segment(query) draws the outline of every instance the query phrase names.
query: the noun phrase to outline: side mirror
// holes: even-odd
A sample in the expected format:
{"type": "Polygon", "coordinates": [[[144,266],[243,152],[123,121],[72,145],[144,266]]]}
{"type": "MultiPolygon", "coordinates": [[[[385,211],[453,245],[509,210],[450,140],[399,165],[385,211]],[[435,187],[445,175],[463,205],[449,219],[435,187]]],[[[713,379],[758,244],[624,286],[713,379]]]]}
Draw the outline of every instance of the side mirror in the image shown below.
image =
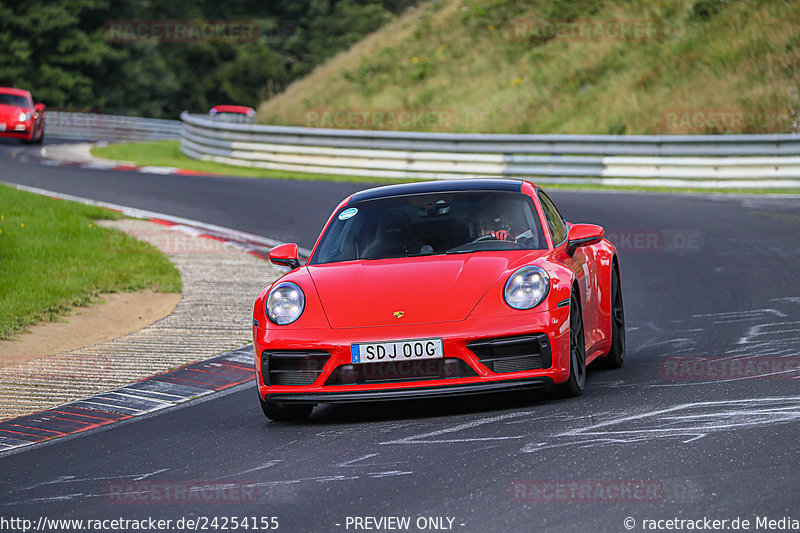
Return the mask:
{"type": "Polygon", "coordinates": [[[594,244],[602,240],[604,234],[604,230],[601,226],[590,224],[573,224],[569,230],[566,251],[568,255],[573,256],[578,247],[588,245],[594,244]]]}
{"type": "Polygon", "coordinates": [[[268,254],[270,261],[274,264],[291,268],[292,270],[297,268],[301,265],[298,256],[298,245],[290,242],[289,244],[283,244],[271,249],[268,254]]]}
{"type": "Polygon", "coordinates": [[[39,113],[41,113],[45,111],[46,107],[43,103],[36,103],[35,106],[35,111],[39,113]]]}

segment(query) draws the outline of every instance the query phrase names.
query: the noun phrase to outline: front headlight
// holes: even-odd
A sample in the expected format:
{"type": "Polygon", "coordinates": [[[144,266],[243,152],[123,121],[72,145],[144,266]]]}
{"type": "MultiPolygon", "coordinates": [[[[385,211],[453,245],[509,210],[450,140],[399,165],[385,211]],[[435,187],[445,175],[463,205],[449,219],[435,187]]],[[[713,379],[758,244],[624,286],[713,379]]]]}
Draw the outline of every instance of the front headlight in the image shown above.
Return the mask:
{"type": "Polygon", "coordinates": [[[29,120],[31,117],[31,113],[21,112],[18,117],[18,121],[21,122],[23,122],[29,120]]]}
{"type": "Polygon", "coordinates": [[[547,273],[541,268],[537,266],[526,266],[516,271],[507,281],[504,288],[504,297],[507,304],[513,308],[522,310],[533,308],[542,302],[548,294],[550,286],[550,279],[547,273]]]}
{"type": "Polygon", "coordinates": [[[265,305],[267,317],[274,323],[280,325],[288,324],[293,322],[299,318],[303,311],[305,306],[305,299],[304,294],[298,285],[290,282],[283,282],[276,286],[269,294],[265,305]]]}

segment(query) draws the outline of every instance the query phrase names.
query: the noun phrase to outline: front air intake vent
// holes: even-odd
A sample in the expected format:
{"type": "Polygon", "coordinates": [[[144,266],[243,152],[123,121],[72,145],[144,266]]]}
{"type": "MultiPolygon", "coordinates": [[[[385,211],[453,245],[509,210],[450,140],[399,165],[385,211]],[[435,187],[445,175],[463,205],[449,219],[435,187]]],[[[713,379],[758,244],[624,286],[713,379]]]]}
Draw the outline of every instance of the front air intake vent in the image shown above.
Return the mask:
{"type": "Polygon", "coordinates": [[[490,371],[497,373],[504,373],[525,371],[548,368],[552,365],[550,345],[546,334],[533,334],[521,336],[479,340],[466,345],[490,371]]]}
{"type": "Polygon", "coordinates": [[[262,366],[262,377],[265,385],[290,385],[294,386],[301,385],[310,385],[318,378],[330,356],[326,351],[302,351],[285,350],[281,351],[264,351],[261,358],[262,366]]]}
{"type": "Polygon", "coordinates": [[[429,359],[413,361],[404,361],[362,364],[347,364],[336,367],[326,382],[326,386],[339,385],[372,384],[379,384],[424,381],[474,377],[478,375],[466,362],[458,358],[445,358],[441,359],[429,359]]]}

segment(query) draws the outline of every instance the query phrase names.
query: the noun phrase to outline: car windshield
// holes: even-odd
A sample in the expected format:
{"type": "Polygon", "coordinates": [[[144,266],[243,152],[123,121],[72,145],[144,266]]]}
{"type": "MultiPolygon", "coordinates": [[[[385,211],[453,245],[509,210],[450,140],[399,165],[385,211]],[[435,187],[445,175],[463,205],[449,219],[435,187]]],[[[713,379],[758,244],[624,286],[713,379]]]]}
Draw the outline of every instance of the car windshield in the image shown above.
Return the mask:
{"type": "Polygon", "coordinates": [[[244,113],[234,112],[229,112],[220,112],[210,113],[209,117],[214,120],[225,122],[247,123],[252,121],[251,117],[244,113]]]}
{"type": "Polygon", "coordinates": [[[30,102],[26,97],[19,95],[14,94],[0,93],[0,105],[8,105],[22,107],[30,107],[30,102]]]}
{"type": "Polygon", "coordinates": [[[544,235],[531,199],[522,193],[493,191],[466,191],[399,196],[362,201],[350,204],[338,212],[322,237],[318,248],[308,264],[320,264],[365,259],[369,260],[391,258],[476,252],[483,251],[545,249],[546,245],[544,235]]]}

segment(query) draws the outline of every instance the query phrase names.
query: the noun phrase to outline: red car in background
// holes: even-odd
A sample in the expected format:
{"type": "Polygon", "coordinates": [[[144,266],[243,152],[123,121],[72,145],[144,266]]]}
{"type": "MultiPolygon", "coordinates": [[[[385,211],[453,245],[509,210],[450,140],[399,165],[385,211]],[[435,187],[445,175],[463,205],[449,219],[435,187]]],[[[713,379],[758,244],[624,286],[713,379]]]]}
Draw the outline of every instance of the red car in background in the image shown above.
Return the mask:
{"type": "Polygon", "coordinates": [[[263,414],[274,420],[307,418],[317,403],[341,403],[452,396],[523,389],[558,389],[564,396],[578,396],[584,388],[587,365],[621,367],[625,352],[625,323],[617,251],[597,225],[566,223],[546,193],[533,183],[498,179],[437,181],[386,186],[359,192],[344,200],[332,214],[305,266],[299,262],[297,244],[284,244],[269,251],[270,261],[292,270],[260,293],[254,306],[253,327],[257,386],[263,414]]]}
{"type": "Polygon", "coordinates": [[[246,123],[251,123],[255,118],[256,113],[254,109],[246,106],[232,105],[217,105],[209,110],[209,117],[227,122],[246,123]]]}
{"type": "Polygon", "coordinates": [[[0,136],[20,139],[25,142],[38,144],[43,142],[45,126],[44,104],[40,103],[35,104],[30,91],[14,88],[0,87],[0,136]]]}

